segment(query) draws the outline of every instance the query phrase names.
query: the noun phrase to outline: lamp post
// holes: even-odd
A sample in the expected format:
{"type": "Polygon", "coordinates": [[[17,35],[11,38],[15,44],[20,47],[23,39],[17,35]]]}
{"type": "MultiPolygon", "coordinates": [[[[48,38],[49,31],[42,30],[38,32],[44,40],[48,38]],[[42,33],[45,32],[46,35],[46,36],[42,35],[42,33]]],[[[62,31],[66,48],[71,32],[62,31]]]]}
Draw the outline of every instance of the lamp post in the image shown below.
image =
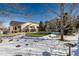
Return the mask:
{"type": "Polygon", "coordinates": [[[67,56],[71,56],[71,47],[75,47],[76,45],[77,44],[68,43],[64,44],[69,47],[69,51],[67,56]]]}

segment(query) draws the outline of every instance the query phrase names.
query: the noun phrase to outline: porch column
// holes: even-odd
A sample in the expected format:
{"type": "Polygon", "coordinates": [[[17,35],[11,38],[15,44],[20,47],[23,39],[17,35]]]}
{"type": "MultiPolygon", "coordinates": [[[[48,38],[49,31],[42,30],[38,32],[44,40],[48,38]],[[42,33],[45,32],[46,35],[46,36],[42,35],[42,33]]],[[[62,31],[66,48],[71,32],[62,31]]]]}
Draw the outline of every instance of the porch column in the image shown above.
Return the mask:
{"type": "Polygon", "coordinates": [[[36,25],[35,27],[35,31],[38,32],[38,29],[36,25]]]}
{"type": "Polygon", "coordinates": [[[29,32],[31,32],[31,29],[29,25],[28,29],[29,27],[29,32]]]}

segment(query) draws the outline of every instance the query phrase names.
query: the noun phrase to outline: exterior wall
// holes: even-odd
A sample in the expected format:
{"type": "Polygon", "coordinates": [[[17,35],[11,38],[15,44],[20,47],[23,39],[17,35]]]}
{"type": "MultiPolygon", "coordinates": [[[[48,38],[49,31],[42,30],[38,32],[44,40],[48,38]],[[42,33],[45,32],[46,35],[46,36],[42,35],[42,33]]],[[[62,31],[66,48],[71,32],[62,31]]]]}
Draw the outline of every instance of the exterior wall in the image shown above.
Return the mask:
{"type": "Polygon", "coordinates": [[[3,32],[0,28],[0,34],[3,34],[3,32]]]}
{"type": "Polygon", "coordinates": [[[40,26],[38,24],[34,24],[34,23],[29,22],[21,25],[21,29],[23,29],[27,27],[28,25],[28,29],[30,33],[31,31],[31,30],[35,29],[35,32],[38,32],[38,28],[36,27],[40,26]],[[31,28],[32,27],[34,28],[31,28]]]}
{"type": "Polygon", "coordinates": [[[21,27],[21,25],[17,25],[18,26],[10,26],[10,33],[15,32],[21,32],[21,28],[18,27],[19,26],[21,27]],[[15,27],[16,27],[16,28],[15,29],[15,27]]]}
{"type": "Polygon", "coordinates": [[[28,30],[27,32],[33,32],[31,31],[36,32],[38,32],[38,27],[39,25],[38,24],[34,24],[34,23],[29,22],[24,24],[13,26],[10,26],[10,33],[15,32],[13,33],[17,32],[21,32],[25,31],[23,32],[27,31],[23,29],[26,29],[27,26],[28,30]],[[18,28],[18,26],[22,27],[20,28],[18,28]],[[15,29],[16,26],[16,31],[15,29]]]}
{"type": "Polygon", "coordinates": [[[3,34],[3,26],[1,24],[0,29],[0,34],[3,34]]]}
{"type": "Polygon", "coordinates": [[[23,29],[28,25],[32,23],[29,22],[21,25],[21,29],[23,29]]]}
{"type": "Polygon", "coordinates": [[[12,33],[13,29],[13,25],[12,27],[11,25],[9,31],[10,29],[10,33],[12,33]]]}

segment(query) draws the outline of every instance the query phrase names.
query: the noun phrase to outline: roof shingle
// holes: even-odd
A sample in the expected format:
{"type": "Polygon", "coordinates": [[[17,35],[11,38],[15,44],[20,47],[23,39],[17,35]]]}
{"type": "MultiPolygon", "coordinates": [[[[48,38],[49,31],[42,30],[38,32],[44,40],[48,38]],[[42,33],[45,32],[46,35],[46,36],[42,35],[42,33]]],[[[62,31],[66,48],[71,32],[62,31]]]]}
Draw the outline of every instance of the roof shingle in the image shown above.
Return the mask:
{"type": "Polygon", "coordinates": [[[13,21],[11,21],[10,24],[11,26],[18,25],[24,24],[25,22],[13,21]]]}

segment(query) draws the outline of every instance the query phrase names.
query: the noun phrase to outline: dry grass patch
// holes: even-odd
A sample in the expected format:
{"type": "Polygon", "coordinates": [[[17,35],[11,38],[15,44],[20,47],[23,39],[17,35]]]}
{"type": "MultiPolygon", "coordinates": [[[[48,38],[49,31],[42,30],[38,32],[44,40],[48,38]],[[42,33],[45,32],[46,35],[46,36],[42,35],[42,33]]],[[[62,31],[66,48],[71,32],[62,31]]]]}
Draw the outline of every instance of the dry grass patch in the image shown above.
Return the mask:
{"type": "Polygon", "coordinates": [[[9,42],[13,41],[13,39],[10,39],[9,42]]]}
{"type": "Polygon", "coordinates": [[[4,41],[0,39],[0,43],[2,43],[4,41]]]}

